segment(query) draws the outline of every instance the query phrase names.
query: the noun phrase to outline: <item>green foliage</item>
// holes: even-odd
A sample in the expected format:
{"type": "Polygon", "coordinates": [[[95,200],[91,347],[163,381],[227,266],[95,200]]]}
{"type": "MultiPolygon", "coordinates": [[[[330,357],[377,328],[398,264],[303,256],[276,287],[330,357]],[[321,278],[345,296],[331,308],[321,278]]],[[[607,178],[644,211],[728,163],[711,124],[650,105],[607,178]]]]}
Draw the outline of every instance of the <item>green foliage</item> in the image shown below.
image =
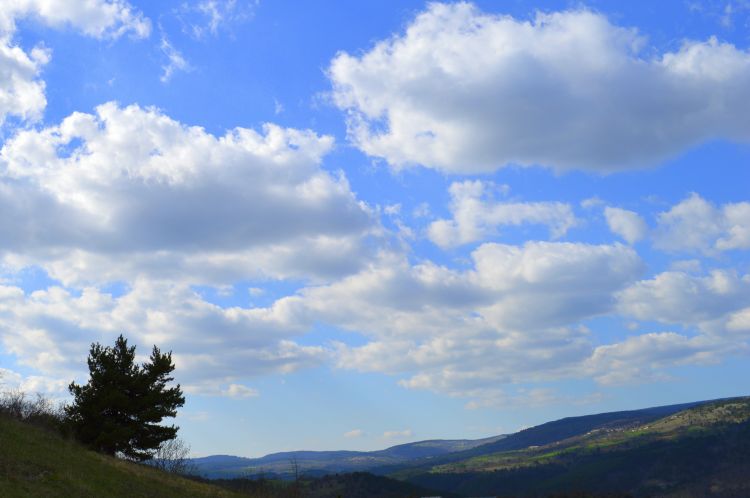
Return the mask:
{"type": "Polygon", "coordinates": [[[128,347],[127,340],[120,334],[113,347],[103,347],[97,343],[92,344],[88,359],[90,378],[86,385],[70,384],[69,389],[74,398],[74,403],[66,408],[66,415],[76,438],[93,449],[111,455],[122,454],[131,459],[141,461],[150,459],[157,448],[165,441],[175,439],[178,427],[159,425],[163,418],[176,416],[176,410],[185,403],[179,384],[173,388],[166,385],[174,379],[170,375],[174,368],[171,357],[171,352],[164,354],[154,345],[149,361],[140,365],[135,362],[135,347],[128,347]]]}

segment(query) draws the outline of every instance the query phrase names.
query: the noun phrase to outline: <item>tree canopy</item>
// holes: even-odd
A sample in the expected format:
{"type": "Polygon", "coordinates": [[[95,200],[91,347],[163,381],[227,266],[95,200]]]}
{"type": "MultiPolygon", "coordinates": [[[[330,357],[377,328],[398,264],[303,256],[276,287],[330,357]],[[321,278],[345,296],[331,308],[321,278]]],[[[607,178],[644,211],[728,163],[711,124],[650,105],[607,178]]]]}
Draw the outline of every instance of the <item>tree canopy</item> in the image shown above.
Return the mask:
{"type": "Polygon", "coordinates": [[[176,409],[184,405],[185,399],[179,385],[168,387],[168,383],[174,380],[170,375],[175,367],[172,361],[171,352],[164,354],[154,345],[149,361],[139,365],[135,360],[135,346],[129,347],[125,338],[120,334],[113,347],[104,347],[97,342],[91,345],[88,361],[90,377],[87,384],[81,386],[72,381],[68,388],[75,401],[66,408],[66,413],[75,434],[80,441],[98,451],[112,455],[120,453],[129,458],[142,461],[152,458],[156,449],[164,442],[175,438],[179,427],[159,425],[163,418],[176,416],[176,409]]]}

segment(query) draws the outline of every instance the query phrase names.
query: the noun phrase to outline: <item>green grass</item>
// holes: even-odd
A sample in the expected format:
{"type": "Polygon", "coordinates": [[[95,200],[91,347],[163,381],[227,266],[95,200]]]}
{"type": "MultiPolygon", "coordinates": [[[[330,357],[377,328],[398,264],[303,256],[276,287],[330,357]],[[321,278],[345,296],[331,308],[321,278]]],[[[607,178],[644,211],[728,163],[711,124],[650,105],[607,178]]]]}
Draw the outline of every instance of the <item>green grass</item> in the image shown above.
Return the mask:
{"type": "Polygon", "coordinates": [[[74,441],[67,440],[52,432],[0,416],[0,496],[5,497],[124,497],[237,497],[242,496],[208,484],[196,482],[141,465],[124,461],[87,450],[74,441]]]}

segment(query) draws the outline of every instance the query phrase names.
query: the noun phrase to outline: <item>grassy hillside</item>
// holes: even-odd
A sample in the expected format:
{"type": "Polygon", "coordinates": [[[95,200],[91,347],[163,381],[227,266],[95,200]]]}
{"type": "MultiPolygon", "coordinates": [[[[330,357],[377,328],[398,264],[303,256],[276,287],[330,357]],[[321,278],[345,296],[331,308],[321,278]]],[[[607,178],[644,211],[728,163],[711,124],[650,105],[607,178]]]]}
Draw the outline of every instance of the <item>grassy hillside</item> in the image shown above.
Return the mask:
{"type": "Polygon", "coordinates": [[[195,482],[140,465],[127,462],[86,450],[78,444],[67,440],[54,433],[0,416],[0,496],[5,497],[121,497],[125,498],[146,497],[225,497],[243,496],[208,484],[195,482]]]}
{"type": "Polygon", "coordinates": [[[145,466],[124,461],[90,451],[73,441],[60,437],[57,433],[0,415],[0,498],[103,497],[111,498],[170,497],[204,497],[305,498],[398,498],[432,496],[434,492],[414,484],[365,473],[339,474],[318,479],[304,478],[296,484],[288,481],[248,480],[243,479],[209,482],[186,479],[145,466]]]}
{"type": "Polygon", "coordinates": [[[648,496],[750,496],[750,484],[746,476],[750,475],[750,398],[737,398],[702,404],[649,422],[612,424],[594,429],[582,434],[541,445],[474,456],[463,460],[435,465],[428,469],[403,475],[414,483],[464,494],[522,495],[528,493],[544,493],[576,490],[601,492],[616,491],[648,496]]]}

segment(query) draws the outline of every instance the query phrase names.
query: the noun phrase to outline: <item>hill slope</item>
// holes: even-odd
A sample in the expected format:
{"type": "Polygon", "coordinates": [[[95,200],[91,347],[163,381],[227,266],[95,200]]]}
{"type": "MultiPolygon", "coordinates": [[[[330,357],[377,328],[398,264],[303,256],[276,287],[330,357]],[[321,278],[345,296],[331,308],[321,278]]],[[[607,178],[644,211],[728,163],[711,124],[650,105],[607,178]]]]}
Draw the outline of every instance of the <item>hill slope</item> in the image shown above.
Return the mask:
{"type": "Polygon", "coordinates": [[[0,497],[110,497],[114,498],[153,497],[228,497],[241,496],[234,493],[208,484],[195,482],[140,465],[127,462],[86,450],[77,443],[61,438],[60,435],[0,416],[0,497]]]}
{"type": "Polygon", "coordinates": [[[533,446],[541,446],[568,438],[582,435],[594,430],[602,430],[614,427],[622,427],[646,423],[707,402],[703,401],[640,409],[563,418],[526,429],[462,451],[453,452],[427,459],[417,459],[392,466],[377,468],[378,473],[395,474],[401,477],[424,471],[437,465],[463,461],[474,457],[506,451],[518,450],[533,446]]]}
{"type": "Polygon", "coordinates": [[[401,474],[411,482],[461,494],[487,494],[507,496],[567,491],[605,492],[626,492],[638,496],[750,496],[750,483],[747,478],[750,473],[750,398],[735,398],[701,404],[648,422],[611,424],[541,445],[486,453],[401,474]]]}

